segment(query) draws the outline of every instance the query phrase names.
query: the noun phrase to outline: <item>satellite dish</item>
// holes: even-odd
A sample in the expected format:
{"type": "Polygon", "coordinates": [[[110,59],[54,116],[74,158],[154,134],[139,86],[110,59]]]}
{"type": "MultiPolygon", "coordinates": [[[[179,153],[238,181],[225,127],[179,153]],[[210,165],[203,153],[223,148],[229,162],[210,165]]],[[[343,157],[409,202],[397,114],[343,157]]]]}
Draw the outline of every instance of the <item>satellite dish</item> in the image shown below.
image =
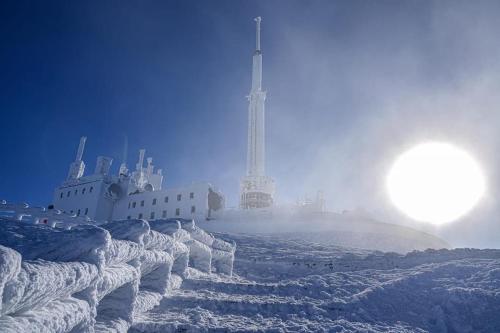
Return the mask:
{"type": "Polygon", "coordinates": [[[114,183],[110,185],[107,190],[107,194],[113,199],[115,200],[119,199],[122,195],[123,193],[122,189],[120,185],[116,183],[114,183]]]}
{"type": "Polygon", "coordinates": [[[154,191],[154,189],[153,185],[148,183],[148,184],[145,185],[144,190],[148,192],[150,192],[154,191]]]}
{"type": "Polygon", "coordinates": [[[212,210],[216,211],[222,208],[223,202],[223,196],[209,188],[208,199],[208,205],[210,210],[212,210]]]}

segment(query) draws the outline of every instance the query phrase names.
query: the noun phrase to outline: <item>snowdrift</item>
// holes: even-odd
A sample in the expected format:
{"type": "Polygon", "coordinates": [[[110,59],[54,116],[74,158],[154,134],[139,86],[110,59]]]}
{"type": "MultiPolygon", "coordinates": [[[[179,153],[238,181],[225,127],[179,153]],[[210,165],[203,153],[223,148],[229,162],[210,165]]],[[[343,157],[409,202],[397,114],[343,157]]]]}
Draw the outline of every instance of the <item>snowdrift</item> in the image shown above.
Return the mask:
{"type": "Polygon", "coordinates": [[[402,254],[350,249],[267,235],[251,235],[215,234],[238,243],[233,277],[207,275],[197,271],[156,308],[137,317],[130,333],[187,332],[307,332],[380,333],[385,332],[404,333],[451,333],[500,332],[500,250],[456,249],[427,250],[402,254]]]}
{"type": "Polygon", "coordinates": [[[232,276],[235,245],[216,238],[197,227],[193,221],[160,220],[149,223],[143,220],[115,221],[100,225],[92,225],[86,220],[77,219],[55,212],[50,213],[42,209],[30,208],[26,205],[8,205],[2,201],[0,208],[0,320],[0,332],[126,332],[133,323],[134,315],[150,310],[167,297],[171,291],[180,287],[183,281],[189,274],[188,266],[195,267],[207,273],[214,273],[232,276]]]}
{"type": "Polygon", "coordinates": [[[339,213],[323,212],[317,212],[297,213],[277,209],[267,212],[226,211],[223,216],[214,221],[200,221],[199,226],[205,230],[212,232],[243,233],[252,234],[272,234],[286,236],[291,239],[306,239],[312,242],[346,247],[389,252],[407,253],[416,250],[450,248],[449,244],[441,238],[409,227],[377,221],[364,214],[352,212],[339,213]]]}

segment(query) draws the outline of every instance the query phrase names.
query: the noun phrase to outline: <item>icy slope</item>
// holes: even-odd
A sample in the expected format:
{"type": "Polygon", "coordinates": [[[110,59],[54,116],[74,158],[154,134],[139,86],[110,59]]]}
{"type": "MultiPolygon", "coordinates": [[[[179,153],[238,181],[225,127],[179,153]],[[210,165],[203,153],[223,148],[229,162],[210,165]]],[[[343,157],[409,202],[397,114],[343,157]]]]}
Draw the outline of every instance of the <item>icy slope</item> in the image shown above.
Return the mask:
{"type": "Polygon", "coordinates": [[[272,236],[215,235],[238,242],[233,278],[205,274],[192,269],[180,289],[175,290],[156,307],[135,317],[131,332],[192,332],[247,331],[346,332],[500,332],[500,251],[466,249],[414,252],[406,255],[363,251],[316,244],[272,236]]]}

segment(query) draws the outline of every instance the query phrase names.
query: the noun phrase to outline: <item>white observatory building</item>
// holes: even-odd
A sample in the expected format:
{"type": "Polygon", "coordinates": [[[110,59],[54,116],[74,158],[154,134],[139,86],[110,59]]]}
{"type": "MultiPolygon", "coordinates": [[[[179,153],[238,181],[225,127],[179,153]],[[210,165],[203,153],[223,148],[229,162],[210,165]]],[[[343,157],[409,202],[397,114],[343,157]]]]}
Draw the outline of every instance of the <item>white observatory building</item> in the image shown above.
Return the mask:
{"type": "Polygon", "coordinates": [[[252,85],[250,93],[248,96],[249,103],[248,112],[248,134],[247,157],[247,166],[246,175],[242,180],[240,184],[240,208],[244,209],[267,208],[272,206],[274,201],[275,183],[273,179],[265,175],[265,107],[266,91],[262,91],[262,53],[260,43],[260,31],[261,17],[255,18],[256,24],[256,48],[253,56],[252,79],[252,85]]]}
{"type": "Polygon", "coordinates": [[[144,166],[145,149],[140,149],[139,158],[134,171],[129,172],[124,158],[117,176],[110,173],[112,158],[103,156],[98,156],[94,173],[89,175],[84,175],[85,169],[85,164],[82,159],[86,141],[86,137],[81,137],[75,161],[71,163],[67,179],[60,186],[56,188],[54,193],[53,208],[78,216],[87,217],[96,221],[104,221],[130,219],[142,219],[151,220],[169,218],[202,219],[208,219],[216,217],[223,210],[225,200],[223,195],[219,192],[208,182],[201,182],[178,188],[163,189],[163,175],[161,169],[154,170],[152,157],[147,158],[147,165],[144,166]]]}

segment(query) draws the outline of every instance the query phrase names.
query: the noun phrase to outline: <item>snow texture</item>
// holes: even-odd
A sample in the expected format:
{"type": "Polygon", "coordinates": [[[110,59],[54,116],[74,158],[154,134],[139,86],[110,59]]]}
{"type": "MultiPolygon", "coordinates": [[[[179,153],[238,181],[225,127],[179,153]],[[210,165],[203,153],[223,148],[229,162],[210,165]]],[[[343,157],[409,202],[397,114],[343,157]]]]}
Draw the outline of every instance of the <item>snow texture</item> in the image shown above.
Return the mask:
{"type": "Polygon", "coordinates": [[[136,315],[130,332],[218,332],[222,331],[251,332],[462,332],[500,332],[500,250],[454,249],[416,251],[405,254],[387,253],[317,244],[287,236],[214,234],[219,239],[238,243],[233,276],[208,274],[188,267],[188,279],[184,280],[180,288],[174,290],[153,309],[136,315]]]}
{"type": "Polygon", "coordinates": [[[456,249],[430,249],[405,253],[385,252],[344,247],[321,242],[310,242],[316,236],[305,232],[301,234],[249,234],[207,233],[191,220],[160,220],[149,222],[138,220],[117,221],[97,226],[68,221],[72,228],[51,227],[16,218],[18,214],[11,204],[9,216],[0,219],[0,332],[7,332],[218,332],[222,331],[249,332],[451,332],[500,332],[500,250],[456,249]]]}
{"type": "MultiPolygon", "coordinates": [[[[188,266],[190,262],[207,273],[222,270],[212,266],[212,251],[221,252],[212,248],[215,238],[197,227],[193,222],[169,220],[155,221],[153,229],[145,220],[116,221],[98,226],[69,221],[71,228],[52,226],[16,218],[15,205],[10,205],[11,217],[4,214],[0,221],[0,332],[127,332],[133,323],[134,317],[151,310],[172,292],[180,287],[189,273],[188,266]]],[[[224,241],[218,240],[228,257],[234,258],[234,244],[227,245],[224,241]]],[[[224,272],[228,278],[232,273],[232,263],[227,263],[224,272]]],[[[28,207],[24,205],[20,208],[24,213],[28,207]]]]}

